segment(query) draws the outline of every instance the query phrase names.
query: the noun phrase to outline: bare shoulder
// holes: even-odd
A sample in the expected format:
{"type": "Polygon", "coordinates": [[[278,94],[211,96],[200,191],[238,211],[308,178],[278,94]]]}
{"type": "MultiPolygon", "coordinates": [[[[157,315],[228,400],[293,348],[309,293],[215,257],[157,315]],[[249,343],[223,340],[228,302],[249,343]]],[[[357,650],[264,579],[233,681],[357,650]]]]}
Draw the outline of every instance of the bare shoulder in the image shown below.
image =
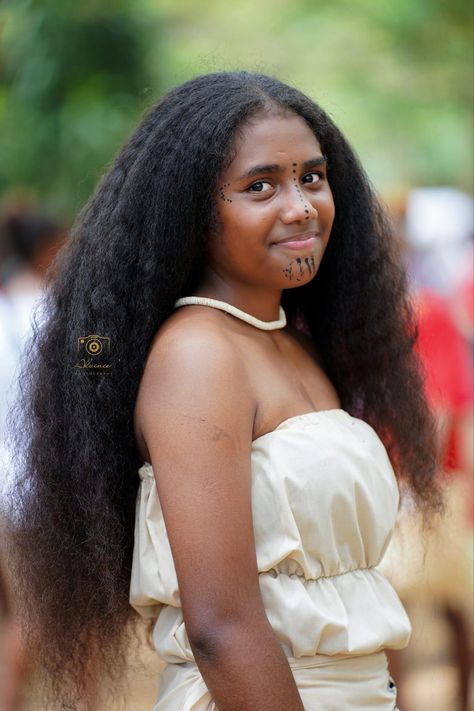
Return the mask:
{"type": "Polygon", "coordinates": [[[181,432],[197,427],[205,440],[218,436],[230,428],[244,437],[247,430],[250,441],[256,408],[255,400],[246,371],[245,363],[235,343],[220,326],[217,320],[204,314],[194,314],[193,317],[170,319],[158,333],[149,352],[137,400],[137,408],[141,429],[149,447],[149,440],[157,430],[157,423],[161,423],[162,431],[171,424],[181,432]]]}
{"type": "Polygon", "coordinates": [[[224,327],[222,328],[221,312],[217,312],[208,308],[199,306],[191,307],[196,310],[190,313],[184,309],[181,313],[179,309],[164,322],[156,335],[151,348],[151,352],[162,348],[166,345],[173,342],[186,343],[201,338],[204,340],[211,337],[214,341],[220,340],[223,344],[231,342],[224,327]]]}
{"type": "Polygon", "coordinates": [[[212,316],[205,314],[196,314],[193,318],[169,319],[158,332],[150,349],[145,369],[154,379],[159,375],[179,379],[188,378],[191,373],[193,377],[208,379],[210,377],[227,377],[229,386],[235,379],[243,386],[241,379],[245,372],[245,364],[234,341],[212,316]]]}

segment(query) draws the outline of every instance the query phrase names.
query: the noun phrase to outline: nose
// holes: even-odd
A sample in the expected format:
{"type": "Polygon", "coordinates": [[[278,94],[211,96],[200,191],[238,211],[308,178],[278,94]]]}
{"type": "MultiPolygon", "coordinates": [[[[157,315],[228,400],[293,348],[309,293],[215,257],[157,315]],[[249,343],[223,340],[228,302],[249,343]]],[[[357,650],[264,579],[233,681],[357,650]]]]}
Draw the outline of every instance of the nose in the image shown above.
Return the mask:
{"type": "Polygon", "coordinates": [[[290,224],[293,222],[306,222],[312,220],[318,217],[318,212],[315,206],[308,200],[297,184],[289,186],[282,196],[281,219],[284,224],[290,224]]]}

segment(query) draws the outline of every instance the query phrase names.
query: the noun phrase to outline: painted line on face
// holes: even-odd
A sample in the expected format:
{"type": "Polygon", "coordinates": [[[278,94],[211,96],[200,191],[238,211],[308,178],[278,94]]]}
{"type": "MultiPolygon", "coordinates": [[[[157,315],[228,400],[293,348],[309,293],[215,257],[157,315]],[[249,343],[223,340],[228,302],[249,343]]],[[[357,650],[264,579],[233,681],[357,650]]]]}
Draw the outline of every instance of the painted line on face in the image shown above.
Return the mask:
{"type": "Polygon", "coordinates": [[[289,262],[288,266],[283,269],[283,273],[290,282],[294,279],[298,282],[302,281],[303,277],[307,274],[314,274],[316,270],[315,267],[314,257],[312,256],[304,258],[304,263],[301,258],[297,258],[289,262]]]}

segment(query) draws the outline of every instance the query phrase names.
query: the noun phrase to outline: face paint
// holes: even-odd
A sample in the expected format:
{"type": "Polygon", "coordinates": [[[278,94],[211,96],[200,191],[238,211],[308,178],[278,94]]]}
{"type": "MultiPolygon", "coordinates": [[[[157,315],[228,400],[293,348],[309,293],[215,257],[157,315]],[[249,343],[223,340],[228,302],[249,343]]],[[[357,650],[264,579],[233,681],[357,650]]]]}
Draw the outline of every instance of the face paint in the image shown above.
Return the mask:
{"type": "Polygon", "coordinates": [[[297,264],[299,268],[299,275],[302,276],[304,275],[304,271],[303,269],[302,262],[301,258],[297,258],[296,261],[297,264]]]}
{"type": "MultiPolygon", "coordinates": [[[[305,215],[305,220],[309,220],[309,210],[308,205],[303,196],[300,188],[297,182],[297,181],[296,177],[292,177],[295,184],[295,188],[299,197],[302,202],[304,206],[305,215]]],[[[297,173],[296,172],[297,163],[292,163],[293,168],[292,169],[293,174],[297,173]]]]}
{"type": "Polygon", "coordinates": [[[225,188],[230,186],[230,183],[228,183],[221,186],[218,188],[219,194],[220,199],[221,199],[225,202],[233,203],[232,202],[232,200],[227,198],[224,192],[224,190],[225,188]]]}
{"type": "Polygon", "coordinates": [[[287,279],[291,281],[294,277],[298,283],[300,282],[306,273],[311,274],[315,273],[315,268],[314,257],[312,256],[304,258],[304,263],[301,257],[291,261],[285,269],[283,269],[283,273],[287,279]],[[293,267],[296,269],[294,274],[293,267]]]}

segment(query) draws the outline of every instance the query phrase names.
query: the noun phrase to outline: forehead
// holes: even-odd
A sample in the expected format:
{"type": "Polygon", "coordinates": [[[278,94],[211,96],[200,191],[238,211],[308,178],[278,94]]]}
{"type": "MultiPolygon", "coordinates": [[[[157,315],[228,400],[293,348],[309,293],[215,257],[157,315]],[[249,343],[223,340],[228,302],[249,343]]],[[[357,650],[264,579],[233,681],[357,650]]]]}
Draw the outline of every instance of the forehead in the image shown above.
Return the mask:
{"type": "Polygon", "coordinates": [[[286,116],[270,116],[253,119],[241,128],[235,146],[235,157],[227,170],[233,173],[245,169],[249,164],[260,163],[265,164],[269,163],[302,162],[322,154],[318,140],[304,120],[299,116],[293,114],[286,116]]]}

